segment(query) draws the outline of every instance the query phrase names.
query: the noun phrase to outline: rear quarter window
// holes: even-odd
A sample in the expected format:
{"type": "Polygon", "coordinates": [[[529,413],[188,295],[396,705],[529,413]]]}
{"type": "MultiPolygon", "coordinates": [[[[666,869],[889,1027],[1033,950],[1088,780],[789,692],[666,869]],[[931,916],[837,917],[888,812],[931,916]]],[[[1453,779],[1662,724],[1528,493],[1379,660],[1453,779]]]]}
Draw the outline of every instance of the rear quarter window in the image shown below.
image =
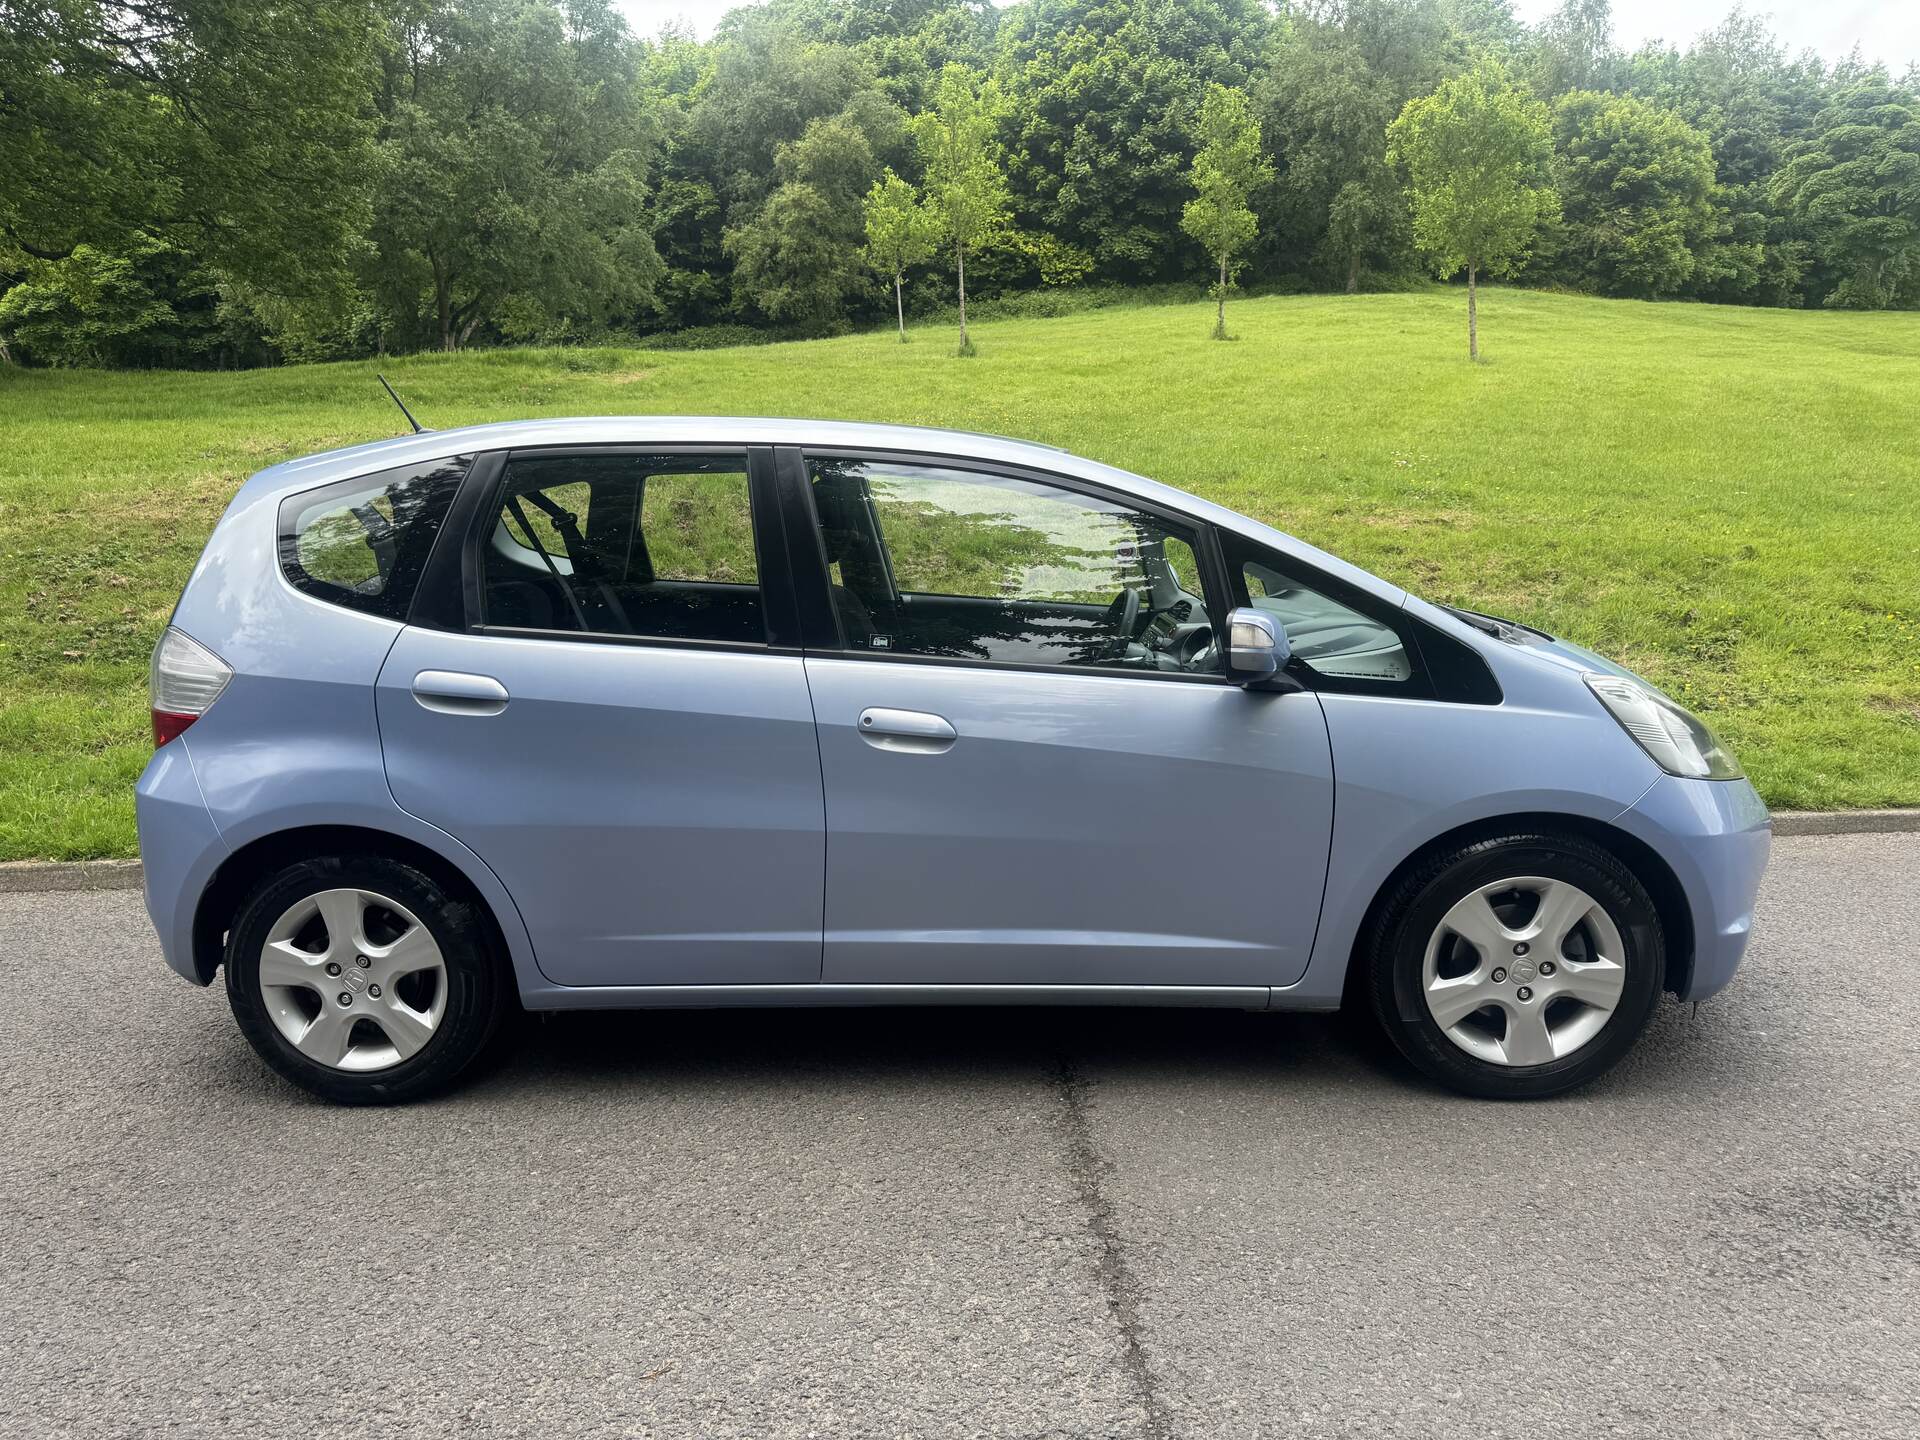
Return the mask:
{"type": "Polygon", "coordinates": [[[404,620],[437,533],[473,457],[468,455],[420,463],[360,476],[286,498],[279,512],[279,557],[283,574],[296,589],[323,601],[394,620],[404,620]]]}

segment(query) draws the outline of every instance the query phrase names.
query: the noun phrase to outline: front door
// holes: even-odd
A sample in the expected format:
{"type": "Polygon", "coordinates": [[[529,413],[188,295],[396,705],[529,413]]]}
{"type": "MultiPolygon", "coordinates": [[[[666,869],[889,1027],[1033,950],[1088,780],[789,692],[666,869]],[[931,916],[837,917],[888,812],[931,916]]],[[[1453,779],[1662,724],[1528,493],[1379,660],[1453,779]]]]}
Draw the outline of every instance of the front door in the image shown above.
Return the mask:
{"type": "Polygon", "coordinates": [[[390,786],[400,807],[458,837],[499,875],[525,920],[543,973],[561,985],[606,986],[817,982],[820,968],[824,821],[819,756],[802,659],[768,647],[765,609],[782,597],[763,595],[747,459],[743,454],[672,454],[598,451],[511,456],[468,558],[476,624],[461,632],[411,626],[401,633],[381,673],[376,700],[390,786]]]}
{"type": "Polygon", "coordinates": [[[819,732],[828,832],[823,981],[849,984],[1216,986],[1285,986],[1304,972],[1322,902],[1331,827],[1331,763],[1326,725],[1315,694],[1244,692],[1222,677],[1213,621],[1225,611],[1203,581],[1199,527],[1068,481],[931,463],[809,455],[804,466],[840,633],[838,653],[810,653],[806,665],[819,732]]]}

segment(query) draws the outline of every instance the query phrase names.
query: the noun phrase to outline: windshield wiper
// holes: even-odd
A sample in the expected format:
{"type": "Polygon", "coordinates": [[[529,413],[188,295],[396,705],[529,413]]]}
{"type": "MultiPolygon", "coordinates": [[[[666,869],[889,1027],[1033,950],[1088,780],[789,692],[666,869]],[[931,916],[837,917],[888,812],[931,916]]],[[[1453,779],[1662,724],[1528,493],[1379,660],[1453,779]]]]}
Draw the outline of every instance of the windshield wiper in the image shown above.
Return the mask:
{"type": "Polygon", "coordinates": [[[1468,610],[1452,605],[1443,605],[1440,607],[1481,632],[1513,644],[1527,644],[1533,639],[1550,641],[1554,638],[1548,633],[1515,621],[1468,610]]]}

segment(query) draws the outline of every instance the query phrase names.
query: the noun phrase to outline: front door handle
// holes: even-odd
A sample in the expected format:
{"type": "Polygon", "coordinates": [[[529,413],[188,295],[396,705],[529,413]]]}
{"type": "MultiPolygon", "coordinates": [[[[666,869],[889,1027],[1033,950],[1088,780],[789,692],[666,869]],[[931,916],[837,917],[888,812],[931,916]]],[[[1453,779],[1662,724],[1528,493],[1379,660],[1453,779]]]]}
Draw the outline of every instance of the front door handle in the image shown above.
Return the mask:
{"type": "Polygon", "coordinates": [[[461,672],[429,670],[417,673],[410,689],[418,705],[428,710],[446,714],[487,716],[500,714],[508,705],[509,693],[502,683],[490,676],[461,672]]]}
{"type": "Polygon", "coordinates": [[[857,726],[862,739],[876,748],[905,753],[938,754],[950,749],[957,739],[957,733],[952,725],[942,717],[931,713],[871,706],[861,712],[857,726]]]}

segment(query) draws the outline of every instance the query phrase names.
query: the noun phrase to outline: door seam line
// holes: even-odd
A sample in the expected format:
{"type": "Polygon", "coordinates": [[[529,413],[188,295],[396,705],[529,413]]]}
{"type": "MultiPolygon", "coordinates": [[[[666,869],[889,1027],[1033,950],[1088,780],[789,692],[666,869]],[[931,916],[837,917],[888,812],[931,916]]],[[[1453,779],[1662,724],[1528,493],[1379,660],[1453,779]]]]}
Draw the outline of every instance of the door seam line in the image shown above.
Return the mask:
{"type": "Polygon", "coordinates": [[[807,657],[804,652],[799,658],[813,725],[816,749],[816,761],[821,783],[822,849],[820,867],[821,888],[819,962],[814,983],[824,983],[824,969],[831,833],[828,821],[829,812],[823,748],[819,718],[811,687],[811,678],[807,657]]]}

